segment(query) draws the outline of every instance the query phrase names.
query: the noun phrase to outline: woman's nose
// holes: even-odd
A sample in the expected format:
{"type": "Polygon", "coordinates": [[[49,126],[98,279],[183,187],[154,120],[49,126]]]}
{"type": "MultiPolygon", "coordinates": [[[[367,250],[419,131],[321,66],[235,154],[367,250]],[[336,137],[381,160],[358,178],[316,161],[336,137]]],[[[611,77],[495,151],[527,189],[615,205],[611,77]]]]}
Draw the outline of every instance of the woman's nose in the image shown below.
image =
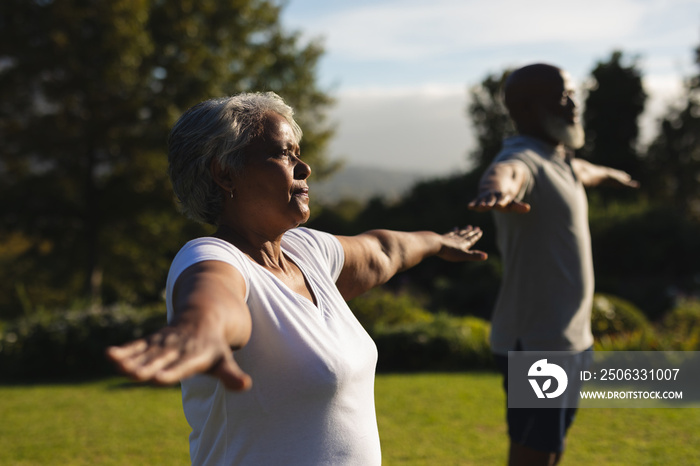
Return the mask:
{"type": "Polygon", "coordinates": [[[301,179],[305,180],[309,177],[312,171],[310,166],[301,159],[297,158],[297,163],[294,169],[295,179],[301,179]]]}

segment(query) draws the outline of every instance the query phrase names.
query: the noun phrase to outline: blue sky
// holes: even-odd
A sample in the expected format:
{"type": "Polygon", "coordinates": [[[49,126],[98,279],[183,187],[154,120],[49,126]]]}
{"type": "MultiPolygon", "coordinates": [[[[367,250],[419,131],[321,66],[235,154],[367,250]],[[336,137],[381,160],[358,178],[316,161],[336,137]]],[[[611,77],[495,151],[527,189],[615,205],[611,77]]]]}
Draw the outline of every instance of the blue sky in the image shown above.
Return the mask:
{"type": "Polygon", "coordinates": [[[330,115],[337,126],[336,136],[330,148],[332,158],[343,158],[349,164],[381,167],[423,172],[427,175],[440,175],[467,168],[467,154],[473,144],[466,112],[468,87],[478,83],[488,74],[534,62],[549,62],[569,71],[584,93],[585,81],[598,61],[607,60],[613,50],[621,50],[629,57],[638,56],[647,91],[652,96],[642,123],[646,140],[652,137],[654,118],[679,95],[683,79],[697,71],[693,62],[693,49],[700,44],[700,2],[696,0],[590,0],[573,2],[549,0],[345,0],[289,0],[282,14],[283,24],[289,29],[300,30],[305,38],[322,38],[326,52],[319,66],[319,81],[338,100],[330,115]]]}

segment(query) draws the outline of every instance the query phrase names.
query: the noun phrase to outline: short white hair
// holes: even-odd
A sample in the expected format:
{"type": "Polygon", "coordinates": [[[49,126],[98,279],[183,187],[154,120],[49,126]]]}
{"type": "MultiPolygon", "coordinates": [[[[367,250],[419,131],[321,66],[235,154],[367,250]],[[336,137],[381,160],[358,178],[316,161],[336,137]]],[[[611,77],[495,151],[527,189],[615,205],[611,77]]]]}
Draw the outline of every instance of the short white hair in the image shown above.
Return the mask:
{"type": "Polygon", "coordinates": [[[168,172],[176,195],[184,214],[197,222],[216,225],[222,209],[222,191],[213,179],[210,169],[212,161],[216,160],[223,168],[243,172],[245,163],[245,150],[252,140],[263,134],[266,116],[274,112],[285,118],[292,128],[297,144],[301,140],[302,130],[293,118],[294,110],[272,91],[264,93],[244,93],[229,97],[207,100],[192,107],[183,114],[172,128],[168,140],[168,172]]]}

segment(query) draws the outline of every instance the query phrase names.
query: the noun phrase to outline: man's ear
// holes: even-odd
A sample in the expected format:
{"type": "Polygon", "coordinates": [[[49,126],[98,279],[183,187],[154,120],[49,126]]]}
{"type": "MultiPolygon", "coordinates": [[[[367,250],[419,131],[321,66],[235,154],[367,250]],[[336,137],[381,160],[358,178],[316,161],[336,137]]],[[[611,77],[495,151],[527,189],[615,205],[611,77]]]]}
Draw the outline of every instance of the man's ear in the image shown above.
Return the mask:
{"type": "Polygon", "coordinates": [[[222,166],[220,162],[216,159],[212,159],[210,166],[210,172],[212,177],[216,184],[220,186],[222,190],[226,193],[233,193],[235,190],[235,185],[234,180],[233,171],[222,166]]]}

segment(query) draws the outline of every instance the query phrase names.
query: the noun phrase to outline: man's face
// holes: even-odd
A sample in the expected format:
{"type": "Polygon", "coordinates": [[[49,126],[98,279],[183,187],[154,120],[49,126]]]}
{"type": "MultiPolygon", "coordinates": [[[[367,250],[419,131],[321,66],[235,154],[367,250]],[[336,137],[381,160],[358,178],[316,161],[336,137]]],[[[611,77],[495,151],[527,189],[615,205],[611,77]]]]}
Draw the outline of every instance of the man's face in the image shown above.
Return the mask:
{"type": "Polygon", "coordinates": [[[571,81],[566,71],[561,71],[559,78],[552,81],[551,91],[542,96],[541,104],[539,108],[539,115],[542,128],[549,137],[573,149],[579,149],[584,145],[585,139],[584,131],[579,118],[577,105],[574,99],[574,89],[571,81]]]}

